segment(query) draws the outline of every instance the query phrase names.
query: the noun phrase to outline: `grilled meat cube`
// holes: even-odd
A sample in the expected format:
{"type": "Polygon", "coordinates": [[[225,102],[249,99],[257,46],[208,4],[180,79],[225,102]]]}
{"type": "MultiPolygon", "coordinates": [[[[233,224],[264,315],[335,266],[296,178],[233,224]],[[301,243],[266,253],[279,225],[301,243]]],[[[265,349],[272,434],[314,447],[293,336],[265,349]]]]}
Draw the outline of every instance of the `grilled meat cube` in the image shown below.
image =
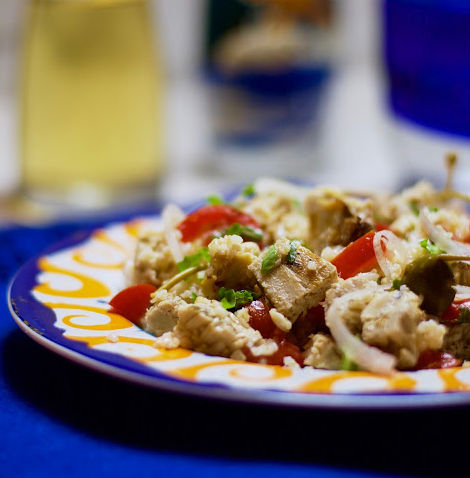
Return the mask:
{"type": "Polygon", "coordinates": [[[316,188],[305,198],[304,207],[310,222],[310,237],[307,243],[315,253],[320,254],[325,247],[338,245],[345,246],[372,230],[372,202],[368,200],[363,201],[347,196],[331,188],[316,188]]]}
{"type": "Polygon", "coordinates": [[[186,305],[186,302],[177,295],[173,293],[169,293],[165,289],[156,293],[154,298],[142,321],[142,327],[148,332],[158,337],[173,330],[178,320],[178,310],[180,306],[186,305]]]}
{"type": "Polygon", "coordinates": [[[290,248],[285,246],[291,242],[284,240],[278,240],[275,244],[279,257],[279,264],[269,271],[263,274],[261,270],[262,264],[262,257],[258,258],[250,267],[255,274],[259,284],[270,302],[276,309],[293,322],[301,315],[305,314],[308,309],[317,305],[324,299],[326,291],[337,279],[337,271],[333,265],[317,256],[303,246],[298,245],[295,260],[290,264],[285,261],[285,257],[290,248]]]}

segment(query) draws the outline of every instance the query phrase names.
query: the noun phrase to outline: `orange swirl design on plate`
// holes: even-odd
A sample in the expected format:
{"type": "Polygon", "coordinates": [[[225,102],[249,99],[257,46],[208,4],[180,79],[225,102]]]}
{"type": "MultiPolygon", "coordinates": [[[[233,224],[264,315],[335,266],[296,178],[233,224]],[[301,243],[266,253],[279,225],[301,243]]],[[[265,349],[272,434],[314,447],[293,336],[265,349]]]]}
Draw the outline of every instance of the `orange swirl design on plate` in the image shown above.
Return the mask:
{"type": "Polygon", "coordinates": [[[126,232],[131,236],[135,238],[137,238],[142,230],[142,226],[144,222],[142,219],[136,219],[125,224],[124,227],[126,232]]]}
{"type": "Polygon", "coordinates": [[[110,237],[105,230],[99,230],[91,236],[92,238],[100,242],[105,246],[109,246],[113,249],[121,253],[122,259],[117,262],[109,264],[98,262],[94,262],[89,260],[84,257],[84,252],[87,251],[87,248],[81,248],[73,252],[72,256],[75,261],[80,264],[90,267],[102,269],[121,269],[124,265],[124,261],[125,247],[121,244],[110,237]]]}
{"type": "Polygon", "coordinates": [[[369,372],[356,371],[352,372],[344,371],[331,371],[326,373],[323,377],[309,381],[298,388],[298,391],[307,392],[313,392],[330,393],[334,391],[334,387],[339,384],[342,380],[347,379],[355,380],[359,378],[372,379],[378,379],[383,380],[386,384],[386,390],[393,391],[412,391],[418,382],[406,373],[400,373],[390,376],[383,376],[375,375],[369,372]]]}
{"type": "Polygon", "coordinates": [[[54,310],[59,309],[71,309],[75,313],[65,316],[62,320],[64,324],[78,329],[98,331],[96,330],[109,331],[119,330],[132,327],[133,323],[118,314],[107,311],[107,310],[95,307],[80,305],[74,305],[62,303],[46,303],[44,304],[54,310]],[[94,315],[95,314],[103,315],[109,318],[109,322],[104,324],[100,323],[93,323],[94,315]],[[75,323],[72,319],[81,317],[90,319],[91,324],[87,325],[75,323]],[[81,312],[91,312],[91,314],[85,314],[81,312]]]}
{"type": "Polygon", "coordinates": [[[156,354],[145,358],[135,358],[135,360],[144,363],[148,363],[175,360],[186,358],[192,355],[193,352],[189,350],[181,348],[171,349],[166,349],[158,348],[153,346],[155,340],[149,339],[139,338],[118,336],[116,342],[111,342],[107,336],[91,337],[72,336],[68,335],[69,339],[87,343],[92,348],[100,345],[113,343],[122,344],[135,344],[155,347],[156,354]]]}
{"type": "Polygon", "coordinates": [[[127,253],[146,221],[142,218],[124,224],[114,225],[112,229],[99,230],[78,248],[63,250],[41,258],[38,262],[39,269],[45,273],[60,274],[70,279],[71,288],[78,283],[77,290],[60,290],[61,276],[41,279],[46,281],[34,287],[35,292],[46,294],[47,298],[38,298],[47,306],[54,310],[60,319],[55,324],[59,327],[67,326],[66,339],[88,343],[89,347],[119,355],[144,364],[170,377],[203,384],[214,383],[242,388],[276,389],[298,393],[378,393],[428,391],[433,392],[470,390],[470,368],[461,368],[438,370],[428,370],[421,373],[405,372],[385,377],[366,372],[331,371],[307,369],[292,369],[284,367],[256,364],[209,356],[181,348],[169,350],[158,348],[153,352],[155,338],[136,328],[130,321],[99,306],[97,299],[108,298],[115,294],[124,283],[121,271],[121,262],[116,260],[116,253],[127,253]],[[93,259],[100,248],[109,248],[110,262],[96,263],[93,259]],[[83,273],[84,267],[91,272],[83,273]],[[53,297],[59,298],[55,303],[53,297]]]}
{"type": "Polygon", "coordinates": [[[63,269],[52,264],[45,256],[39,259],[38,265],[41,271],[61,274],[69,276],[81,282],[81,287],[76,290],[62,290],[53,288],[48,281],[37,285],[34,289],[36,291],[44,294],[62,297],[75,298],[94,298],[110,296],[112,291],[103,282],[75,271],[63,269]]]}
{"type": "Polygon", "coordinates": [[[442,381],[443,381],[445,390],[452,391],[470,391],[470,385],[459,380],[456,374],[462,370],[461,368],[450,368],[448,369],[441,369],[437,371],[438,374],[442,381]]]}

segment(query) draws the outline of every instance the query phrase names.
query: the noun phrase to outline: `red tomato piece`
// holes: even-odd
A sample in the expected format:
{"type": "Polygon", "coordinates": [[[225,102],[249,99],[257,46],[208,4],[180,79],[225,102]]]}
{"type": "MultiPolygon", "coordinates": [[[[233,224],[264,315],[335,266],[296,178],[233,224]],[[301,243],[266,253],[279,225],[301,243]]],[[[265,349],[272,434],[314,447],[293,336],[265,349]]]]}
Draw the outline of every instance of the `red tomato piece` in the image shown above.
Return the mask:
{"type": "Polygon", "coordinates": [[[256,229],[262,229],[257,221],[252,217],[231,206],[225,205],[206,205],[191,213],[178,225],[178,229],[182,232],[182,242],[189,242],[202,237],[210,238],[214,234],[236,223],[256,229]]]}
{"type": "Polygon", "coordinates": [[[379,268],[373,246],[373,241],[375,234],[372,230],[349,245],[330,262],[337,268],[338,273],[341,278],[346,279],[354,276],[362,272],[368,272],[375,268],[379,268]]]}
{"type": "Polygon", "coordinates": [[[431,350],[424,350],[420,355],[417,363],[414,368],[415,370],[428,369],[437,369],[457,367],[462,365],[462,360],[455,357],[450,353],[431,350]]]}
{"type": "Polygon", "coordinates": [[[249,323],[252,328],[259,331],[264,338],[272,338],[277,328],[273,322],[269,313],[269,310],[264,300],[256,300],[252,301],[248,307],[248,311],[250,318],[249,323]]]}
{"type": "Polygon", "coordinates": [[[376,222],[375,225],[375,232],[379,232],[385,230],[391,230],[390,226],[384,223],[378,222],[376,222]]]}
{"type": "Polygon", "coordinates": [[[449,324],[458,324],[458,321],[462,308],[470,309],[470,300],[465,300],[461,301],[456,301],[450,304],[443,314],[440,319],[441,322],[449,324]]]}
{"type": "Polygon", "coordinates": [[[284,339],[278,344],[278,350],[271,355],[267,356],[254,356],[248,347],[244,347],[243,352],[249,362],[258,363],[262,363],[270,365],[284,365],[283,359],[288,356],[292,357],[298,364],[302,366],[304,361],[304,358],[299,347],[284,339]]]}
{"type": "Polygon", "coordinates": [[[151,294],[156,291],[156,287],[150,284],[139,284],[127,288],[121,291],[113,297],[109,303],[116,313],[124,317],[134,323],[137,323],[144,316],[145,312],[149,305],[151,298],[151,294]]]}

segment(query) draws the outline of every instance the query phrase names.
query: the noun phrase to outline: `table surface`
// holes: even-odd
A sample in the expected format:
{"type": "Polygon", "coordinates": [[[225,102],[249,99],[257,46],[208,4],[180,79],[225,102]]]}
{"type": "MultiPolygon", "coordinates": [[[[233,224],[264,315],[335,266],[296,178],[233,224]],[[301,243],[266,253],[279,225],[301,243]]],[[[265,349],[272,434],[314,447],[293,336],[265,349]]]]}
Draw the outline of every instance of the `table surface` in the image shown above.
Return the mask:
{"type": "MultiPolygon", "coordinates": [[[[84,368],[56,355],[37,344],[19,330],[10,315],[5,300],[0,303],[0,434],[3,440],[0,450],[0,474],[1,478],[109,476],[217,476],[296,477],[319,476],[330,477],[421,476],[468,476],[467,443],[470,408],[396,411],[336,411],[286,408],[241,404],[182,396],[129,384],[84,368]]],[[[46,227],[8,227],[0,231],[0,286],[4,292],[9,279],[20,264],[56,241],[78,230],[93,228],[103,223],[102,219],[53,224],[46,227]]]]}

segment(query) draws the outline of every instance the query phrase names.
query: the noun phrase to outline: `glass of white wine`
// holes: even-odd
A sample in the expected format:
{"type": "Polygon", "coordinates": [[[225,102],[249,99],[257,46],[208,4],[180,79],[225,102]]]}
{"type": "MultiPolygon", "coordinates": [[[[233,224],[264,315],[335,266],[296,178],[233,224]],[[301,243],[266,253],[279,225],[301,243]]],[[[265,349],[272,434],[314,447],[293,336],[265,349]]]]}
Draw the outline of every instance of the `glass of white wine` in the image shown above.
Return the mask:
{"type": "Polygon", "coordinates": [[[163,170],[163,80],[162,63],[156,51],[149,8],[147,0],[32,0],[29,7],[25,44],[25,58],[23,71],[21,125],[22,171],[22,187],[27,197],[47,203],[85,208],[101,207],[117,202],[153,197],[163,170]]]}

